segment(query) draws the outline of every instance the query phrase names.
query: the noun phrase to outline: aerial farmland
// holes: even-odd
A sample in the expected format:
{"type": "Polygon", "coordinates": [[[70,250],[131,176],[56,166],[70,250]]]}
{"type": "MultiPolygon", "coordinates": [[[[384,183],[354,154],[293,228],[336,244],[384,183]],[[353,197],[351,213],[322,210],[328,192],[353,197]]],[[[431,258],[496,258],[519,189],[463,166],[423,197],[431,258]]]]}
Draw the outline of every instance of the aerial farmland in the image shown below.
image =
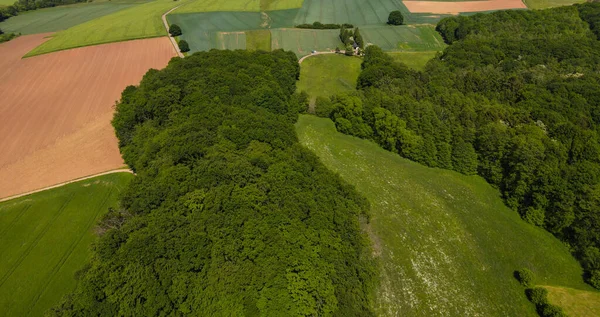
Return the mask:
{"type": "Polygon", "coordinates": [[[582,0],[87,0],[0,0],[0,316],[579,316],[600,316],[600,158],[598,106],[600,51],[600,3],[582,0]]]}

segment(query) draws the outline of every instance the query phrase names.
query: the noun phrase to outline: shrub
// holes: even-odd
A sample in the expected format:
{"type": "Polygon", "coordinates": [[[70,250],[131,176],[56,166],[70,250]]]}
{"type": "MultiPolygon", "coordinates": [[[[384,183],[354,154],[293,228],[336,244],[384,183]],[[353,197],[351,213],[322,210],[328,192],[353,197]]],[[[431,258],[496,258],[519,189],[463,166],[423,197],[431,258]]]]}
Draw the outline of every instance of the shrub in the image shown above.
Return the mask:
{"type": "Polygon", "coordinates": [[[180,27],[179,26],[175,24],[171,24],[170,28],[169,26],[169,31],[170,35],[174,37],[177,36],[182,35],[182,31],[180,27]]]}
{"type": "Polygon", "coordinates": [[[545,288],[537,287],[535,288],[530,288],[525,291],[527,297],[531,302],[537,306],[542,305],[544,305],[548,303],[547,298],[548,292],[545,288]]]}
{"type": "Polygon", "coordinates": [[[327,97],[325,97],[320,96],[316,98],[315,105],[315,114],[320,117],[330,118],[328,117],[330,117],[333,110],[334,110],[334,106],[330,99],[327,97]]]}
{"type": "Polygon", "coordinates": [[[534,280],[534,275],[532,271],[526,268],[517,271],[515,271],[515,277],[523,286],[528,287],[532,285],[534,280]]]}
{"type": "Polygon", "coordinates": [[[345,55],[349,56],[353,56],[354,55],[354,51],[351,45],[348,45],[346,46],[345,55]]]}
{"type": "Polygon", "coordinates": [[[190,51],[189,45],[188,45],[187,41],[183,40],[180,40],[178,43],[179,48],[181,52],[186,52],[190,51]]]}
{"type": "Polygon", "coordinates": [[[549,304],[548,303],[541,306],[538,306],[538,314],[543,317],[565,317],[567,316],[561,308],[555,305],[549,304]]]}
{"type": "Polygon", "coordinates": [[[391,25],[402,25],[404,21],[404,18],[401,12],[399,11],[392,11],[389,15],[387,23],[391,25]]]}

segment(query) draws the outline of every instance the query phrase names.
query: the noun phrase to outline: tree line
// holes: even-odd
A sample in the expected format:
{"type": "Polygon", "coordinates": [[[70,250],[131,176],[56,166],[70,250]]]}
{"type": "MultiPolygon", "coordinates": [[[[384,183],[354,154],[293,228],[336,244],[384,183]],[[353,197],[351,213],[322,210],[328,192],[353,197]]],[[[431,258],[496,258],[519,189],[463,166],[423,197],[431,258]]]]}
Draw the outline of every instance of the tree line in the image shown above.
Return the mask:
{"type": "Polygon", "coordinates": [[[271,52],[223,51],[212,50],[195,54],[184,59],[174,58],[162,71],[150,70],[137,87],[129,86],[123,92],[112,122],[124,160],[137,175],[122,196],[119,208],[108,213],[99,223],[102,235],[94,245],[92,262],[76,274],[79,281],[77,288],[49,313],[56,316],[179,316],[183,315],[232,316],[283,315],[288,316],[371,316],[371,296],[377,274],[367,238],[361,233],[360,221],[368,221],[368,202],[351,187],[324,166],[314,154],[300,145],[293,126],[298,114],[307,109],[307,95],[295,93],[299,70],[297,58],[293,53],[279,50],[271,52]]]}
{"type": "Polygon", "coordinates": [[[544,228],[565,242],[584,268],[586,281],[600,289],[600,53],[596,22],[600,16],[600,3],[588,3],[581,5],[544,10],[524,11],[509,11],[445,18],[438,23],[437,29],[449,46],[426,66],[423,72],[411,70],[406,65],[394,62],[391,57],[375,46],[367,46],[357,86],[358,93],[317,99],[317,115],[331,117],[341,132],[373,140],[385,148],[402,156],[429,166],[455,170],[465,174],[479,174],[500,190],[507,205],[520,213],[524,220],[544,228]]]}
{"type": "Polygon", "coordinates": [[[42,8],[52,7],[77,3],[86,2],[89,0],[18,0],[12,5],[5,7],[0,7],[0,22],[17,15],[21,12],[36,10],[42,8]]]}

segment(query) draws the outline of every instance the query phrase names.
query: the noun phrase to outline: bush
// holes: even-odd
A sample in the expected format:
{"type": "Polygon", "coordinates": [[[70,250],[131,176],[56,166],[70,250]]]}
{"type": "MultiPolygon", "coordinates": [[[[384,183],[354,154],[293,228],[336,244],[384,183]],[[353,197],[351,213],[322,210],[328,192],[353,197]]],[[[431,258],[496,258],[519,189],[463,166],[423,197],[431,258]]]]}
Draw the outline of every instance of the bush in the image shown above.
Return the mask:
{"type": "Polygon", "coordinates": [[[391,25],[402,25],[404,21],[404,18],[401,12],[399,11],[392,11],[389,15],[387,23],[391,25]]]}
{"type": "Polygon", "coordinates": [[[182,35],[182,31],[180,27],[179,26],[175,24],[171,24],[170,28],[169,26],[169,31],[170,35],[174,37],[177,36],[182,35]]]}
{"type": "Polygon", "coordinates": [[[534,280],[534,275],[532,271],[526,268],[517,271],[515,271],[515,277],[523,286],[528,287],[532,285],[534,280]]]}
{"type": "Polygon", "coordinates": [[[545,288],[537,287],[535,288],[530,288],[525,291],[526,295],[529,300],[530,301],[537,306],[542,305],[544,305],[548,303],[547,298],[548,292],[545,288]]]}
{"type": "Polygon", "coordinates": [[[352,56],[354,55],[354,51],[351,45],[347,45],[346,47],[345,54],[347,56],[352,56]]]}
{"type": "Polygon", "coordinates": [[[334,109],[334,106],[330,99],[326,97],[325,97],[320,96],[316,98],[315,105],[315,114],[320,117],[322,117],[329,118],[334,109]]]}
{"type": "Polygon", "coordinates": [[[555,305],[549,304],[548,303],[541,306],[538,306],[538,314],[543,317],[565,317],[567,316],[561,308],[555,305]]]}
{"type": "Polygon", "coordinates": [[[190,51],[189,44],[184,40],[180,40],[178,43],[179,48],[181,52],[186,52],[190,51]]]}

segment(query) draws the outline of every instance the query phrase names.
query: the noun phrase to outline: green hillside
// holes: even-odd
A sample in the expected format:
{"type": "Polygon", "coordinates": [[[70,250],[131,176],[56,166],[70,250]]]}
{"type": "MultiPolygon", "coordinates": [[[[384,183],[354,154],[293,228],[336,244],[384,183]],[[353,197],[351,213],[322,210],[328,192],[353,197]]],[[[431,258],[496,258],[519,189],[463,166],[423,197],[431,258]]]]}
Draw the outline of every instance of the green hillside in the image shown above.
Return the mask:
{"type": "Polygon", "coordinates": [[[90,245],[94,239],[92,229],[100,215],[106,212],[109,206],[115,206],[119,192],[133,176],[128,173],[117,173],[73,183],[68,185],[0,203],[0,273],[0,310],[3,317],[16,316],[40,316],[48,309],[57,304],[63,295],[74,290],[76,283],[74,273],[85,265],[90,255],[90,245]]]}
{"type": "Polygon", "coordinates": [[[375,245],[374,253],[381,259],[381,282],[375,309],[379,315],[394,316],[468,316],[535,316],[536,312],[523,293],[523,289],[513,277],[513,271],[526,266],[536,273],[538,284],[562,286],[587,290],[591,289],[581,281],[582,270],[563,245],[550,234],[521,220],[518,214],[505,207],[498,192],[480,177],[463,175],[452,171],[424,167],[383,149],[374,143],[338,133],[330,120],[309,116],[302,116],[295,127],[302,144],[313,150],[326,166],[358,189],[371,203],[371,224],[366,227],[375,245]]]}

